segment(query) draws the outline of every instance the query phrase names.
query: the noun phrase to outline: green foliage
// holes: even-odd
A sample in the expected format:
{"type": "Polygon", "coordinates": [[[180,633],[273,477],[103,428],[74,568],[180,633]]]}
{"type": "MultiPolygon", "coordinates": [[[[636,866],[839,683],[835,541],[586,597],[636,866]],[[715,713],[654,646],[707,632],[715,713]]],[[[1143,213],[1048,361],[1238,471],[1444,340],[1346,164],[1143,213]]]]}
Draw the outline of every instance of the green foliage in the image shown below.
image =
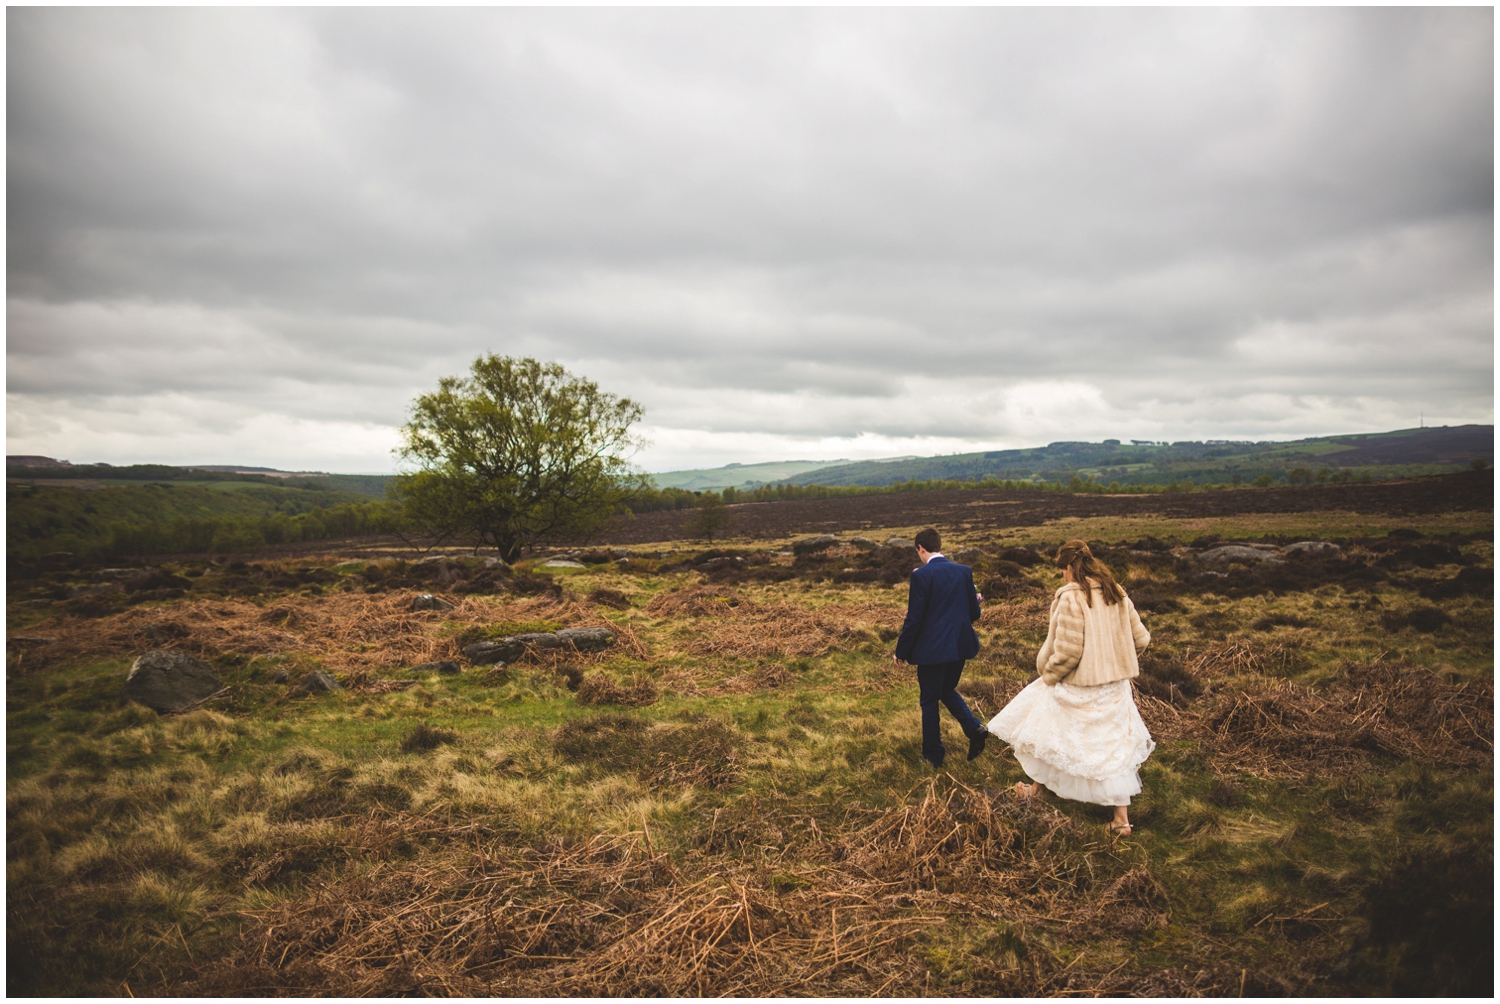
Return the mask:
{"type": "Polygon", "coordinates": [[[506,560],[515,561],[523,547],[554,538],[586,538],[601,529],[640,486],[621,455],[637,444],[628,430],[644,413],[637,403],[603,392],[593,382],[572,376],[558,364],[490,355],[474,360],[468,378],[443,377],[436,392],[418,397],[404,431],[400,457],[419,466],[418,472],[398,477],[391,488],[409,520],[418,528],[439,538],[492,544],[506,560]]]}
{"type": "Polygon", "coordinates": [[[134,485],[88,490],[12,483],[7,486],[7,549],[10,557],[34,557],[54,551],[68,551],[81,556],[119,556],[149,554],[253,551],[271,544],[391,532],[397,525],[397,512],[389,503],[340,500],[353,497],[342,493],[253,485],[237,492],[184,484],[134,485]]]}
{"type": "Polygon", "coordinates": [[[696,514],[688,523],[687,528],[692,535],[707,542],[712,542],[715,536],[720,536],[733,523],[733,517],[721,497],[713,492],[709,491],[704,493],[699,501],[696,514]]]}

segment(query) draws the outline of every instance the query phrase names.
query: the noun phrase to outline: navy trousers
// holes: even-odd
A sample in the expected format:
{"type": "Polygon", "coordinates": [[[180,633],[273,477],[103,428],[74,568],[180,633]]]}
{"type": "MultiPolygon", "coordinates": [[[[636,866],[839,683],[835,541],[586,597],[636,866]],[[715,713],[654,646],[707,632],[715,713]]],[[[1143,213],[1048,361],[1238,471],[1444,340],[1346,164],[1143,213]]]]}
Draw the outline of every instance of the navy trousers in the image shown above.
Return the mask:
{"type": "Polygon", "coordinates": [[[953,662],[917,666],[922,727],[922,752],[924,757],[935,764],[942,764],[946,750],[940,739],[939,704],[946,706],[961,727],[965,735],[971,738],[984,727],[973,714],[956,689],[966,661],[959,660],[953,662]]]}

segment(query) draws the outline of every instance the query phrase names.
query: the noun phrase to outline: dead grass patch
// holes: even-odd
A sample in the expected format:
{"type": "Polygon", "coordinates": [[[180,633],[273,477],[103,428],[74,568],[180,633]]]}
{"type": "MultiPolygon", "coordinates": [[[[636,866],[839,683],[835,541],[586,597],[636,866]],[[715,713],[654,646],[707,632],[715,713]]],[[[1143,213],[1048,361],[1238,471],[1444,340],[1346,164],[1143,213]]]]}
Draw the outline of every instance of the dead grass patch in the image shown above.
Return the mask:
{"type": "MultiPolygon", "coordinates": [[[[236,950],[198,965],[192,978],[172,989],[189,994],[407,995],[866,995],[923,984],[925,974],[945,972],[921,947],[957,919],[986,926],[986,944],[949,975],[950,992],[1012,995],[1091,992],[1223,993],[1240,985],[1241,973],[1137,971],[1119,944],[1168,922],[1164,891],[1147,866],[1055,810],[933,782],[917,802],[881,812],[854,813],[841,833],[807,832],[825,864],[784,872],[739,861],[679,862],[654,845],[649,830],[516,849],[456,835],[448,854],[407,863],[384,862],[311,885],[306,893],[266,909],[247,910],[236,950]],[[1047,949],[1044,931],[1091,930],[1098,959],[1091,968],[1065,963],[1047,949]]],[[[1275,975],[1251,974],[1255,987],[1291,989],[1275,975]]]]}
{"type": "Polygon", "coordinates": [[[631,629],[603,619],[594,608],[565,599],[539,597],[502,603],[471,597],[447,597],[455,608],[447,611],[412,611],[408,594],[338,593],[320,596],[285,595],[266,608],[244,600],[188,600],[167,608],[137,609],[95,620],[67,618],[56,625],[57,642],[46,649],[48,662],[55,663],[162,648],[186,651],[207,659],[222,653],[295,653],[316,656],[328,671],[351,674],[359,689],[367,689],[367,678],[381,669],[462,657],[456,639],[440,631],[444,622],[483,625],[498,621],[552,621],[568,626],[604,626],[616,635],[616,644],[608,651],[645,659],[648,650],[631,629]]]}
{"type": "Polygon", "coordinates": [[[1242,773],[1266,779],[1304,778],[1322,771],[1363,769],[1374,753],[1449,767],[1484,767],[1493,761],[1493,682],[1449,683],[1428,668],[1404,662],[1378,660],[1371,664],[1344,663],[1339,677],[1322,687],[1308,687],[1279,678],[1249,675],[1237,679],[1235,686],[1209,690],[1188,711],[1148,696],[1139,702],[1148,726],[1157,738],[1189,738],[1198,741],[1218,774],[1242,773]]]}

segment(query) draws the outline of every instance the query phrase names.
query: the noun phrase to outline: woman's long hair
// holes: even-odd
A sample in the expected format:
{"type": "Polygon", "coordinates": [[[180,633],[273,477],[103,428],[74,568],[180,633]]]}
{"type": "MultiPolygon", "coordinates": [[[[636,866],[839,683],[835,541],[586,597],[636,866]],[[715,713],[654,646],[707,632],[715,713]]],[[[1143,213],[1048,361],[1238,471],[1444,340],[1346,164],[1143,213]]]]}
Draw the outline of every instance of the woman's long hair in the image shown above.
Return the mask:
{"type": "Polygon", "coordinates": [[[1071,571],[1074,581],[1084,589],[1086,604],[1092,606],[1092,590],[1089,586],[1089,579],[1096,580],[1107,604],[1118,604],[1126,595],[1114,578],[1108,567],[1093,556],[1086,542],[1082,540],[1070,540],[1060,547],[1055,560],[1057,566],[1071,571]]]}

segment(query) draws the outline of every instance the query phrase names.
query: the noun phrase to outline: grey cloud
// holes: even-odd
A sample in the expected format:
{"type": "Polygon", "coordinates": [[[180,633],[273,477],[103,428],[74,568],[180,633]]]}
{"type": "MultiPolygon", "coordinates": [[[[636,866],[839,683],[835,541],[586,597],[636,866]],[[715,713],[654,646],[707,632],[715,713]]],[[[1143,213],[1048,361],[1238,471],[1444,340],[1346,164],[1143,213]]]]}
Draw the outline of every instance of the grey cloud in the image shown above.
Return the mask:
{"type": "MultiPolygon", "coordinates": [[[[1052,419],[1057,429],[1097,437],[1133,421],[1171,425],[1171,435],[1238,435],[1327,421],[1400,425],[1439,398],[1455,419],[1490,420],[1493,412],[1493,16],[1490,10],[166,10],[15,9],[8,13],[10,438],[16,450],[57,449],[32,417],[61,406],[128,425],[174,395],[199,402],[183,414],[266,412],[312,422],[400,423],[409,399],[485,350],[554,357],[647,404],[650,421],[688,436],[860,437],[1054,438],[1036,407],[1005,403],[1008,390],[1065,383],[1096,388],[1101,405],[1052,419]]],[[[87,450],[85,426],[66,445],[87,450]]]]}

